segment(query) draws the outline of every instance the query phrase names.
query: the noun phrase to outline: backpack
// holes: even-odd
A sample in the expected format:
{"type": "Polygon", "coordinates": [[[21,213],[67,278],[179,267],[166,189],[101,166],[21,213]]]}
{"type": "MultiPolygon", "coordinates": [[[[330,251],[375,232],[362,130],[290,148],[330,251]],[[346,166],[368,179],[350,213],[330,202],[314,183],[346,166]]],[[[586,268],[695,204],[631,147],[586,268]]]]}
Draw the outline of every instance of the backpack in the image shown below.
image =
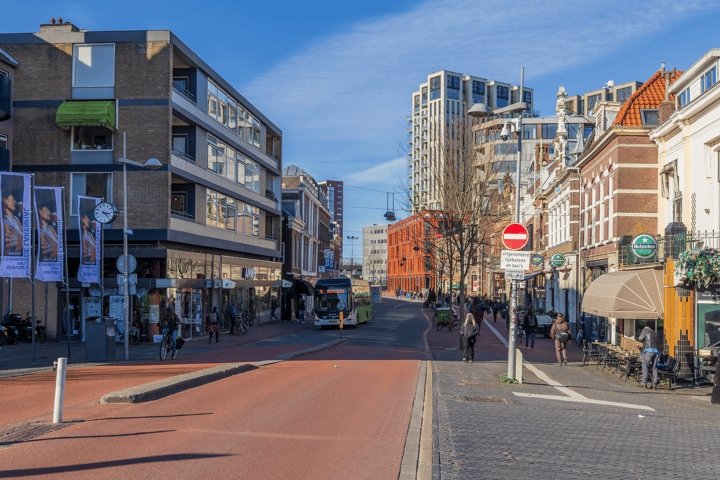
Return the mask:
{"type": "Polygon", "coordinates": [[[529,327],[534,329],[535,328],[538,326],[536,315],[532,313],[530,313],[528,319],[528,325],[529,327]]]}

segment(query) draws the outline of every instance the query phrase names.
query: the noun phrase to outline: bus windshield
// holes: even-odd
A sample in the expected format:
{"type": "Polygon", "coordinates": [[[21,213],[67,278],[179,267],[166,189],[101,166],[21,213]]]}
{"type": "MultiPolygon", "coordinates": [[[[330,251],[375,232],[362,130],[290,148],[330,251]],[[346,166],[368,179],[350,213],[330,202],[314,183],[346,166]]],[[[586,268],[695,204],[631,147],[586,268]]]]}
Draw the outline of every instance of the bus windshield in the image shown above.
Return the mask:
{"type": "Polygon", "coordinates": [[[346,310],[348,302],[347,293],[347,289],[341,288],[330,288],[326,289],[316,289],[315,300],[315,311],[333,311],[346,310]]]}

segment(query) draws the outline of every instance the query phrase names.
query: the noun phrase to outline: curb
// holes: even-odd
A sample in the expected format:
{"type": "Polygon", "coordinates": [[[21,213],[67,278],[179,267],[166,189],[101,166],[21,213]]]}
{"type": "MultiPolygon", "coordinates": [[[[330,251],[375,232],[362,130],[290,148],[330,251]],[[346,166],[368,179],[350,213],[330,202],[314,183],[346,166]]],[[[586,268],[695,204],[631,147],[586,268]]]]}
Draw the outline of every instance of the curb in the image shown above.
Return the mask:
{"type": "Polygon", "coordinates": [[[347,341],[339,339],[303,350],[279,355],[273,359],[249,364],[238,364],[222,365],[186,374],[176,376],[106,394],[100,400],[100,404],[123,403],[139,403],[158,399],[192,388],[206,384],[238,374],[257,369],[263,366],[289,360],[309,354],[322,351],[347,341]]]}

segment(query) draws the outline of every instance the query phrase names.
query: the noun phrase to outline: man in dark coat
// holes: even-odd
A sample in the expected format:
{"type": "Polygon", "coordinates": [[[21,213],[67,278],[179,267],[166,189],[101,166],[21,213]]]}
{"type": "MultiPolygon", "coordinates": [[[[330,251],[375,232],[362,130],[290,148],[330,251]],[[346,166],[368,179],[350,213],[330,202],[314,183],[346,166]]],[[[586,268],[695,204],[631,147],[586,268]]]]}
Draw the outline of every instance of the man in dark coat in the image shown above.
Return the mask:
{"type": "Polygon", "coordinates": [[[649,327],[646,324],[637,338],[638,342],[643,342],[642,367],[642,378],[641,387],[651,388],[647,383],[649,379],[649,370],[652,369],[652,388],[658,389],[658,362],[660,354],[660,339],[658,334],[649,327]]]}

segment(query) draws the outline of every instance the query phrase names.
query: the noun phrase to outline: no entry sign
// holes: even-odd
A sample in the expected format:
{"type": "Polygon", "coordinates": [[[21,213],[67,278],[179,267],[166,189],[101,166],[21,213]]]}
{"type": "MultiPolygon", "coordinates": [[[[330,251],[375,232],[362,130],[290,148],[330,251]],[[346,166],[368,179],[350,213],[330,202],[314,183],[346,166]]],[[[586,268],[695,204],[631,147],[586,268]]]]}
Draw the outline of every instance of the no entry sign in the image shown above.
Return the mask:
{"type": "Polygon", "coordinates": [[[529,235],[527,229],[522,224],[516,223],[512,223],[505,228],[502,235],[502,241],[506,248],[513,250],[520,250],[524,248],[528,241],[529,235]]]}

